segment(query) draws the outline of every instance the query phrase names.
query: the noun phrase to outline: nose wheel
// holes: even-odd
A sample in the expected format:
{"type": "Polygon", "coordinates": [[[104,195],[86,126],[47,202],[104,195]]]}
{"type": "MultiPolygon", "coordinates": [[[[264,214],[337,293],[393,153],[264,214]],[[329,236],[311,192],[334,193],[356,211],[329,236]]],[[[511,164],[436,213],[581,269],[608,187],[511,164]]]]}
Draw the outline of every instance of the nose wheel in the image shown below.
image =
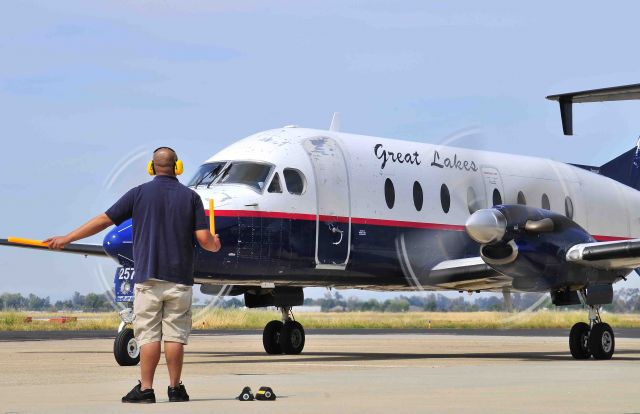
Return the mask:
{"type": "Polygon", "coordinates": [[[134,332],[131,326],[135,318],[133,311],[133,303],[128,303],[126,308],[119,312],[121,322],[114,343],[113,353],[117,363],[121,366],[133,366],[138,364],[140,360],[140,349],[134,335],[134,332]]]}
{"type": "MultiPolygon", "coordinates": [[[[569,337],[569,344],[571,355],[576,359],[589,359],[592,355],[595,360],[607,360],[612,358],[615,348],[615,337],[612,328],[608,324],[601,321],[599,310],[599,306],[593,305],[588,305],[589,311],[589,324],[582,322],[577,323],[572,327],[569,337]]],[[[583,294],[578,296],[583,298],[583,294]]]]}
{"type": "Polygon", "coordinates": [[[138,364],[140,359],[140,352],[138,344],[134,336],[133,329],[127,328],[120,331],[117,335],[114,341],[114,356],[117,362],[121,366],[134,366],[138,364]]]}
{"type": "Polygon", "coordinates": [[[305,342],[305,334],[303,326],[298,322],[293,319],[293,315],[290,307],[281,307],[282,317],[282,321],[274,320],[269,322],[265,327],[263,331],[263,344],[265,351],[269,354],[288,354],[293,355],[300,354],[304,348],[305,342]]]}

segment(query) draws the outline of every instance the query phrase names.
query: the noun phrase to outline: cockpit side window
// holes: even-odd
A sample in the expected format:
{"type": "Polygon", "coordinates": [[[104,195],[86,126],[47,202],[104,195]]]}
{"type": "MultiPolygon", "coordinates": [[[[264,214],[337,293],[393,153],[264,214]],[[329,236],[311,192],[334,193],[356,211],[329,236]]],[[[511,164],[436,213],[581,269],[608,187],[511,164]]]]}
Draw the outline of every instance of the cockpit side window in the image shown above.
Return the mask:
{"type": "Polygon", "coordinates": [[[224,161],[222,162],[216,162],[204,164],[201,166],[193,177],[188,183],[187,186],[196,188],[201,185],[209,187],[215,180],[219,176],[222,171],[224,166],[228,162],[224,161]]]}
{"type": "Polygon", "coordinates": [[[290,194],[299,195],[303,193],[305,188],[305,179],[302,173],[298,170],[290,168],[286,168],[283,170],[283,174],[287,189],[290,194]]]}
{"type": "Polygon", "coordinates": [[[277,172],[274,175],[272,180],[269,186],[267,191],[270,193],[282,193],[282,190],[279,175],[277,172]]]}
{"type": "Polygon", "coordinates": [[[231,162],[224,170],[217,184],[241,184],[250,186],[261,193],[264,188],[265,182],[268,177],[272,167],[268,164],[264,164],[251,162],[231,162]]]}

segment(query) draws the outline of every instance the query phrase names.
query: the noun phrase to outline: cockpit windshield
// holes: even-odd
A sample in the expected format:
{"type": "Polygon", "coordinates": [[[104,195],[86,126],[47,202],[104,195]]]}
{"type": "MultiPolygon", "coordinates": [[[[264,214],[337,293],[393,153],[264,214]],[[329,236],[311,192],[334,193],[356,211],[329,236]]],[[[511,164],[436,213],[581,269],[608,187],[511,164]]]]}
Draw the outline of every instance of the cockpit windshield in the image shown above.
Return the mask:
{"type": "Polygon", "coordinates": [[[252,162],[231,162],[224,170],[217,184],[239,184],[248,185],[261,193],[265,185],[265,182],[268,177],[272,167],[271,165],[252,162]]]}
{"type": "Polygon", "coordinates": [[[194,176],[189,182],[187,186],[196,188],[201,185],[209,187],[220,174],[227,163],[226,160],[222,162],[216,162],[204,164],[200,167],[194,176]]]}

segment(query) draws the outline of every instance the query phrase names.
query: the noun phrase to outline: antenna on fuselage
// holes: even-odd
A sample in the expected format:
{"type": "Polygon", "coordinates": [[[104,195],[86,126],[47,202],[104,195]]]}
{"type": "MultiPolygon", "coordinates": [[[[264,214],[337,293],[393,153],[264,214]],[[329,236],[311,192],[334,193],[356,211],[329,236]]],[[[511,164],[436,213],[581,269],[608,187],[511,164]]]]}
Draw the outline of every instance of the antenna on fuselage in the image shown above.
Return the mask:
{"type": "Polygon", "coordinates": [[[563,129],[564,135],[573,135],[572,106],[573,103],[601,102],[627,100],[635,100],[640,99],[640,84],[627,85],[582,91],[553,95],[547,96],[546,99],[559,101],[563,129]]]}
{"type": "Polygon", "coordinates": [[[330,131],[339,132],[340,128],[341,121],[341,117],[339,112],[334,112],[333,115],[330,127],[329,128],[330,131]]]}

